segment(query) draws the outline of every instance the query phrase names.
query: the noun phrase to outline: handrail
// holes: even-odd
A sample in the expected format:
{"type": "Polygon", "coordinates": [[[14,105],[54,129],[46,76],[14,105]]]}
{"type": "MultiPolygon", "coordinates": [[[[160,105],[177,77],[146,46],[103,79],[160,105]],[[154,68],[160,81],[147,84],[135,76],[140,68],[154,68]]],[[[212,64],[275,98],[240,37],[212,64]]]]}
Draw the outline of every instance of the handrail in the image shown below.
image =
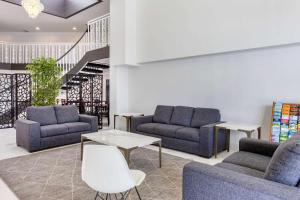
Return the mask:
{"type": "Polygon", "coordinates": [[[71,48],[60,57],[55,61],[57,62],[61,60],[61,59],[67,55],[70,51],[74,49],[75,45],[76,47],[77,45],[82,39],[86,34],[88,31],[88,27],[86,30],[77,41],[71,48]]]}

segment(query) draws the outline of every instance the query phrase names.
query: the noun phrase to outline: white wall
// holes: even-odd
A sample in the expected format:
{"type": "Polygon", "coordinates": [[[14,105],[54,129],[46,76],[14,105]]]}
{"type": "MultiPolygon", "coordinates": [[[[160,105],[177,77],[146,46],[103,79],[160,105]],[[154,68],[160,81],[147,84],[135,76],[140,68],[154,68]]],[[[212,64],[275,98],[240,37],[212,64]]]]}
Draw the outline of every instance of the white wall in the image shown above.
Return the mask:
{"type": "Polygon", "coordinates": [[[68,43],[72,43],[77,41],[83,33],[77,32],[26,32],[0,32],[0,41],[10,42],[23,43],[27,43],[31,42],[32,43],[36,42],[37,43],[41,42],[46,43],[56,42],[59,43],[63,42],[68,43]]]}
{"type": "Polygon", "coordinates": [[[158,62],[145,64],[138,67],[119,67],[118,77],[128,77],[128,80],[124,81],[124,85],[128,84],[128,93],[121,92],[124,97],[119,97],[119,101],[128,98],[128,105],[123,105],[128,111],[152,114],[156,105],[160,104],[173,105],[180,105],[219,108],[221,110],[222,120],[247,123],[263,124],[263,138],[268,138],[271,115],[271,106],[273,101],[279,100],[287,102],[300,102],[299,87],[299,71],[300,61],[299,57],[300,45],[291,45],[280,47],[254,50],[191,58],[162,62],[158,62]]]}
{"type": "Polygon", "coordinates": [[[300,42],[300,26],[298,25],[300,20],[300,0],[294,0],[227,0],[225,1],[215,0],[138,0],[136,5],[137,51],[137,62],[144,62],[178,58],[193,56],[261,47],[300,42]]]}

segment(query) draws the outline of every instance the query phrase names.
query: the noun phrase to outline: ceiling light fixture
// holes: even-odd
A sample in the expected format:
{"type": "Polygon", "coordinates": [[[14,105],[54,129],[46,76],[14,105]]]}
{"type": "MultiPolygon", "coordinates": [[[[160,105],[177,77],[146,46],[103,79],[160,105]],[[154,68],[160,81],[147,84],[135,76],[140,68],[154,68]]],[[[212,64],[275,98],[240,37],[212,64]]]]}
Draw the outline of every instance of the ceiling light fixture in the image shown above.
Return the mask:
{"type": "Polygon", "coordinates": [[[39,1],[41,0],[22,0],[21,5],[22,3],[22,6],[31,18],[36,18],[44,9],[44,5],[39,1]]]}
{"type": "Polygon", "coordinates": [[[34,28],[37,30],[40,30],[40,28],[38,27],[34,28]]]}
{"type": "Polygon", "coordinates": [[[74,31],[78,29],[75,27],[72,28],[74,31]]]}

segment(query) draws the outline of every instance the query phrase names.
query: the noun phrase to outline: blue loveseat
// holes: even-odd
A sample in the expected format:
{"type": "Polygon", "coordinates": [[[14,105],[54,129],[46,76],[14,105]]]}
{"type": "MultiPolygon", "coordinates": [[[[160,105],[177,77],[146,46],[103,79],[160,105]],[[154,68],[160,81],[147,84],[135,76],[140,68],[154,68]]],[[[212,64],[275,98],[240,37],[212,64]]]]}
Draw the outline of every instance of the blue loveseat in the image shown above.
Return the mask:
{"type": "MultiPolygon", "coordinates": [[[[194,154],[205,157],[211,157],[213,154],[214,125],[220,122],[220,113],[218,109],[204,108],[197,108],[182,106],[170,106],[158,105],[155,111],[154,115],[135,117],[132,118],[131,123],[131,132],[160,138],[162,139],[162,146],[168,148],[194,154]]],[[[226,135],[221,129],[218,134],[218,152],[222,151],[226,149],[226,135]]]]}
{"type": "Polygon", "coordinates": [[[78,114],[78,108],[74,105],[70,105],[66,106],[50,106],[32,107],[28,107],[26,111],[27,113],[27,119],[20,119],[16,121],[16,139],[17,145],[22,147],[26,149],[30,152],[38,151],[39,150],[80,142],[81,138],[81,134],[92,132],[97,132],[98,128],[98,121],[97,117],[93,116],[78,114]]]}

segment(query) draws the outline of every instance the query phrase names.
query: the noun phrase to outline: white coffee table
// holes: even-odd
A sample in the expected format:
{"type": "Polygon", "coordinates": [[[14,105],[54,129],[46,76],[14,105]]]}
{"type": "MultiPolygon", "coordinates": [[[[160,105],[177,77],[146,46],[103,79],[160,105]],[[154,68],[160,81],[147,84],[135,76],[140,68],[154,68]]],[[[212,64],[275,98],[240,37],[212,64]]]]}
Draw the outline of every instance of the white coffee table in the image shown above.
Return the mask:
{"type": "Polygon", "coordinates": [[[258,139],[262,138],[261,137],[261,126],[259,125],[246,124],[229,122],[223,122],[225,123],[221,123],[214,126],[214,152],[215,158],[217,158],[217,154],[218,138],[218,133],[219,129],[225,129],[226,131],[226,145],[227,151],[229,151],[230,141],[230,136],[231,130],[236,131],[244,132],[247,134],[247,138],[251,138],[251,136],[256,130],[258,133],[258,139]]]}
{"type": "Polygon", "coordinates": [[[114,129],[112,130],[101,130],[95,133],[93,133],[85,134],[81,135],[81,160],[83,156],[83,146],[85,141],[93,141],[100,144],[115,146],[122,150],[125,158],[129,165],[130,159],[130,154],[132,150],[149,145],[154,144],[158,144],[159,148],[159,167],[161,168],[162,163],[161,140],[160,138],[151,137],[124,131],[114,129]]]}

